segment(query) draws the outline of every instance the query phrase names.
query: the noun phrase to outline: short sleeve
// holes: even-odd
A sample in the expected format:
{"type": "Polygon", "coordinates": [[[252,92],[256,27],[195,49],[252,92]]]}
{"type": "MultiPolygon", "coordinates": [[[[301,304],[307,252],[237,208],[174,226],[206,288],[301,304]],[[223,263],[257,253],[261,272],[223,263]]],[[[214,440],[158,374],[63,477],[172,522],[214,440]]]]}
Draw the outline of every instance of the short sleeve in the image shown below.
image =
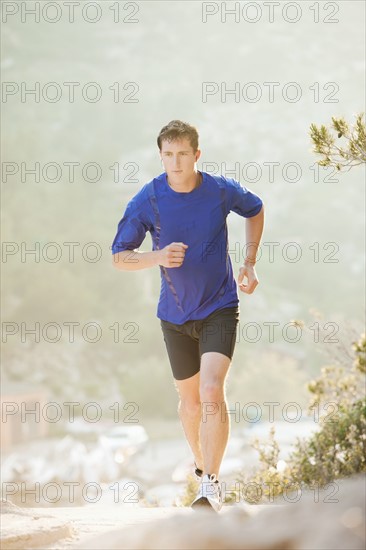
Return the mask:
{"type": "Polygon", "coordinates": [[[143,209],[143,204],[139,204],[138,196],[136,196],[128,203],[123,216],[119,222],[116,234],[112,244],[112,255],[126,250],[133,250],[140,247],[146,236],[146,232],[150,230],[149,224],[146,220],[146,215],[143,209]]]}
{"type": "Polygon", "coordinates": [[[227,191],[229,211],[233,211],[241,216],[248,218],[254,216],[260,212],[263,202],[260,197],[247,188],[243,186],[237,181],[233,179],[228,178],[226,179],[227,185],[227,191]]]}

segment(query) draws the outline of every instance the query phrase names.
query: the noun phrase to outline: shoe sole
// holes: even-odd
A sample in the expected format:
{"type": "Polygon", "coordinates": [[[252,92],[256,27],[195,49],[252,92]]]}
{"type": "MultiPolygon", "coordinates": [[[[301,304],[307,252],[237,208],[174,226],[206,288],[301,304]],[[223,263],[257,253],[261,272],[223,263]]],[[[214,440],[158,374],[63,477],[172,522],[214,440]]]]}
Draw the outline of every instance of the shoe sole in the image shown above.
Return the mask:
{"type": "Polygon", "coordinates": [[[199,509],[204,508],[208,508],[216,512],[216,511],[212,506],[206,497],[201,497],[201,498],[195,501],[191,506],[191,508],[195,508],[199,509]]]}

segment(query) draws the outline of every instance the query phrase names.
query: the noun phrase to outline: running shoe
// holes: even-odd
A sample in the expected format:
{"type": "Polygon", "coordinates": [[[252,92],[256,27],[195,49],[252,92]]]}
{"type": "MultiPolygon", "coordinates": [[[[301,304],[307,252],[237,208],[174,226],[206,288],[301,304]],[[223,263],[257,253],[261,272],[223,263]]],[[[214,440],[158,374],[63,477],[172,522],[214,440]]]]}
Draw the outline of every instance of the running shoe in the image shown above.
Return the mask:
{"type": "Polygon", "coordinates": [[[206,474],[202,477],[202,481],[198,492],[196,497],[191,505],[192,508],[205,507],[209,507],[217,512],[221,510],[222,504],[222,499],[221,490],[219,482],[216,478],[216,474],[206,474]]]}

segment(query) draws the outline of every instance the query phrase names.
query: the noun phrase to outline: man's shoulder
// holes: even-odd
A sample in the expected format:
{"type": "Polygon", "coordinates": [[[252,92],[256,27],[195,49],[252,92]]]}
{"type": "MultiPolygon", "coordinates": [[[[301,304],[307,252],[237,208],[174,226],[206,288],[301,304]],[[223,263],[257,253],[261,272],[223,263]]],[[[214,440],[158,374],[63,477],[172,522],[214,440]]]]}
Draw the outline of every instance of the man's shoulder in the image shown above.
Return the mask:
{"type": "MultiPolygon", "coordinates": [[[[143,186],[133,198],[143,202],[147,201],[151,202],[151,200],[155,197],[165,193],[164,185],[165,172],[157,176],[156,176],[146,183],[143,186]]],[[[238,185],[238,182],[232,178],[229,178],[220,174],[211,174],[207,172],[201,171],[206,180],[211,188],[227,188],[233,186],[238,185]]]]}
{"type": "Polygon", "coordinates": [[[238,183],[233,178],[229,178],[220,174],[212,174],[205,172],[204,173],[208,181],[213,185],[219,186],[221,188],[226,188],[233,185],[233,184],[238,183]]]}
{"type": "Polygon", "coordinates": [[[143,185],[133,196],[131,200],[135,201],[136,203],[143,202],[149,199],[152,193],[157,191],[159,187],[158,187],[161,183],[163,174],[158,176],[157,176],[152,179],[143,185]]]}
{"type": "Polygon", "coordinates": [[[146,193],[150,195],[153,193],[157,193],[163,189],[163,185],[164,181],[165,173],[163,173],[157,176],[156,176],[146,183],[143,188],[145,189],[146,193]]]}
{"type": "Polygon", "coordinates": [[[146,183],[141,189],[139,193],[142,199],[146,199],[151,200],[151,198],[161,193],[163,186],[165,173],[163,173],[157,176],[156,176],[146,183]]]}

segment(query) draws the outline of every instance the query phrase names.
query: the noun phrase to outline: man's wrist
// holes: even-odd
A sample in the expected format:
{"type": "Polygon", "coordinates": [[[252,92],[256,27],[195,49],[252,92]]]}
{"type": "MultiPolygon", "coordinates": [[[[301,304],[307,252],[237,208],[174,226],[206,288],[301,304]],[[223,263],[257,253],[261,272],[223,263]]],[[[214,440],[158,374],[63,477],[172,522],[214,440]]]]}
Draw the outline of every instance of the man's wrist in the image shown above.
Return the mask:
{"type": "Polygon", "coordinates": [[[162,251],[161,249],[157,249],[154,251],[154,255],[155,265],[159,266],[162,265],[162,251]]]}
{"type": "Polygon", "coordinates": [[[256,263],[256,258],[254,258],[246,257],[244,260],[244,265],[250,265],[254,267],[254,266],[256,263]]]}

